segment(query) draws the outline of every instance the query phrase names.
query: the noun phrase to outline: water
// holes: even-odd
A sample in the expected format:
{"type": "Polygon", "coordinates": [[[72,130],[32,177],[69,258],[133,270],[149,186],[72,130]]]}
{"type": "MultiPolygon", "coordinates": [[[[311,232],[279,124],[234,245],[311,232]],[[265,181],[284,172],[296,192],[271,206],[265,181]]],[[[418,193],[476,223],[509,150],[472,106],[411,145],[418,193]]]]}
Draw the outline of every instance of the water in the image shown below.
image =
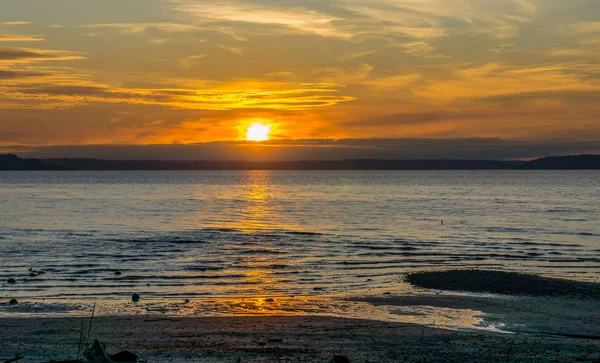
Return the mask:
{"type": "Polygon", "coordinates": [[[600,278],[600,172],[527,171],[301,171],[137,172],[5,172],[0,174],[0,295],[23,299],[72,300],[85,301],[91,299],[120,300],[129,299],[133,290],[155,300],[202,297],[235,298],[349,296],[401,286],[402,274],[414,270],[456,267],[498,268],[595,281],[600,278]],[[4,284],[9,277],[19,280],[17,284],[4,284]]]}

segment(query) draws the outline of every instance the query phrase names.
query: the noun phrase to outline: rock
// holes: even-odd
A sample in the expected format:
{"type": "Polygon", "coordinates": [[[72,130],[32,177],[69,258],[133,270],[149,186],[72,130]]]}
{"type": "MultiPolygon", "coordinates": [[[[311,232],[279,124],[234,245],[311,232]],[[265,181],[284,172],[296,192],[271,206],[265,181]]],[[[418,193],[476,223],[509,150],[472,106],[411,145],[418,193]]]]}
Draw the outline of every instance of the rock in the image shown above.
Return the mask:
{"type": "Polygon", "coordinates": [[[7,283],[12,284],[16,283],[16,280],[13,278],[9,278],[7,281],[7,283]]]}
{"type": "Polygon", "coordinates": [[[110,359],[111,359],[116,362],[138,362],[138,358],[137,355],[131,352],[127,351],[123,351],[113,355],[109,355],[110,359]]]}
{"type": "Polygon", "coordinates": [[[140,295],[136,293],[133,293],[132,296],[132,300],[133,302],[137,302],[140,301],[140,295]]]}
{"type": "Polygon", "coordinates": [[[184,303],[186,304],[190,303],[190,300],[189,299],[185,299],[184,303]]]}
{"type": "Polygon", "coordinates": [[[339,355],[335,355],[332,359],[327,362],[330,363],[350,363],[350,360],[345,356],[339,355]]]}
{"type": "Polygon", "coordinates": [[[264,302],[267,302],[271,303],[275,301],[273,298],[268,298],[264,300],[266,301],[264,302]]]}
{"type": "Polygon", "coordinates": [[[9,302],[9,305],[14,305],[18,304],[18,300],[13,298],[13,300],[12,298],[9,302]]]}
{"type": "Polygon", "coordinates": [[[37,275],[33,272],[32,272],[28,275],[31,277],[35,277],[37,275]]]}
{"type": "Polygon", "coordinates": [[[133,353],[126,351],[121,352],[114,355],[109,355],[106,351],[104,345],[99,342],[95,340],[92,346],[84,350],[83,357],[85,362],[96,363],[111,363],[122,362],[133,363],[138,362],[138,357],[133,353]]]}
{"type": "Polygon", "coordinates": [[[123,274],[119,271],[117,271],[113,273],[117,276],[119,276],[123,274]]]}

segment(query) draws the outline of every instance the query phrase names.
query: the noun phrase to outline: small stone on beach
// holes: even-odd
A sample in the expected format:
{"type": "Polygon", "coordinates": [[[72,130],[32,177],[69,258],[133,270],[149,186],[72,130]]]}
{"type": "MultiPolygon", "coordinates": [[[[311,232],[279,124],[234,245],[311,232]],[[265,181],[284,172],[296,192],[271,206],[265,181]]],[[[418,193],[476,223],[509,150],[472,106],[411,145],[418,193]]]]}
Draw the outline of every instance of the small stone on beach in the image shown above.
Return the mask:
{"type": "Polygon", "coordinates": [[[332,359],[327,362],[330,363],[350,363],[350,360],[345,356],[339,355],[335,355],[332,359]]]}
{"type": "Polygon", "coordinates": [[[138,302],[140,299],[140,295],[136,293],[133,293],[132,296],[132,301],[134,302],[138,302]]]}
{"type": "Polygon", "coordinates": [[[122,273],[119,271],[117,271],[113,273],[117,276],[120,276],[122,273]]]}
{"type": "Polygon", "coordinates": [[[13,298],[13,300],[12,298],[9,302],[9,305],[14,305],[18,304],[18,300],[13,298]]]}
{"type": "Polygon", "coordinates": [[[16,283],[16,280],[13,278],[9,278],[7,281],[7,283],[12,284],[16,283]]]}

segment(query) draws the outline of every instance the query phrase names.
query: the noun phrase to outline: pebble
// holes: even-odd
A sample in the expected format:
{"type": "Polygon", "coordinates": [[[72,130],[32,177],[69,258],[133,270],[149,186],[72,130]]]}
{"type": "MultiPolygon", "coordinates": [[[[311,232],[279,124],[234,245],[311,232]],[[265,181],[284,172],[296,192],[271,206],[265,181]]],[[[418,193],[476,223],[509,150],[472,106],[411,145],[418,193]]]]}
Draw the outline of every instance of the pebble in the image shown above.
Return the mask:
{"type": "Polygon", "coordinates": [[[13,278],[9,278],[7,281],[7,283],[14,284],[12,283],[16,283],[16,280],[13,278]]]}
{"type": "Polygon", "coordinates": [[[115,275],[120,276],[122,273],[119,271],[114,272],[115,275]]]}
{"type": "Polygon", "coordinates": [[[14,305],[18,304],[18,300],[13,298],[13,300],[12,298],[9,302],[9,305],[14,305]]]}
{"type": "Polygon", "coordinates": [[[335,355],[332,359],[327,362],[330,363],[350,363],[350,361],[346,356],[340,355],[335,355]]]}
{"type": "Polygon", "coordinates": [[[132,296],[132,301],[134,302],[138,302],[140,299],[140,295],[136,293],[133,293],[132,296]]]}

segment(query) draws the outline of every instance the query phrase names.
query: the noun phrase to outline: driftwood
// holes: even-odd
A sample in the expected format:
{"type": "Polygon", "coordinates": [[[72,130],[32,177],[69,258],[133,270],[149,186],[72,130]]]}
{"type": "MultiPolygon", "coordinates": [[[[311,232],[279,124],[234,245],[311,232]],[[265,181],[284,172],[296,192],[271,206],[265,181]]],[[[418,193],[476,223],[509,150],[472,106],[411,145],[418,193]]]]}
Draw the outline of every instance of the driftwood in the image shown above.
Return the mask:
{"type": "Polygon", "coordinates": [[[10,363],[17,362],[25,357],[18,354],[14,357],[16,358],[9,359],[4,361],[3,363],[10,363]]]}

